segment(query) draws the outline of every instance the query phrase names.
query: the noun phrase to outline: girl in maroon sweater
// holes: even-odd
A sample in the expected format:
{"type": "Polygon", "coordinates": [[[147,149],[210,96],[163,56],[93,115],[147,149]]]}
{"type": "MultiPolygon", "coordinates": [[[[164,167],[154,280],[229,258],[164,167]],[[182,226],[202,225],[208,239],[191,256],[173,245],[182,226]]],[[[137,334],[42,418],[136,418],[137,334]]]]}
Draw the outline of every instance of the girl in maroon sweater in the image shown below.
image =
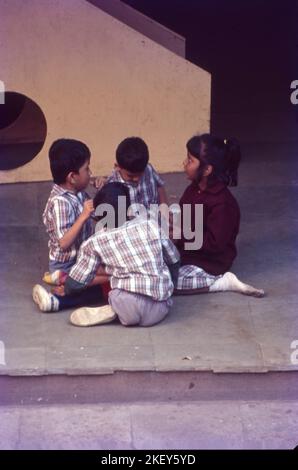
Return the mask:
{"type": "Polygon", "coordinates": [[[184,162],[184,168],[187,176],[192,182],[186,189],[180,201],[181,210],[183,215],[183,205],[187,204],[191,205],[192,213],[191,221],[194,225],[194,204],[203,204],[203,244],[201,249],[194,251],[184,250],[186,240],[182,239],[179,244],[182,265],[195,265],[201,267],[208,273],[215,275],[222,274],[229,270],[237,254],[236,243],[236,238],[239,232],[240,214],[238,203],[229,190],[226,185],[237,185],[237,171],[241,156],[238,142],[233,140],[225,142],[208,134],[200,136],[195,136],[187,142],[187,157],[184,162]]]}
{"type": "MultiPolygon", "coordinates": [[[[184,168],[188,178],[191,182],[182,196],[180,202],[182,221],[184,205],[188,204],[191,208],[191,231],[195,231],[195,204],[203,204],[203,240],[202,247],[197,250],[186,250],[186,243],[193,241],[182,237],[176,245],[180,252],[182,266],[190,265],[199,267],[209,275],[220,276],[213,288],[195,289],[199,292],[225,290],[239,290],[249,295],[264,296],[263,291],[241,283],[234,274],[228,272],[237,254],[236,239],[239,231],[240,217],[240,210],[236,200],[227,187],[237,185],[237,172],[241,157],[239,142],[233,139],[224,141],[209,134],[202,134],[191,138],[187,143],[187,157],[184,162],[184,168]],[[226,284],[222,290],[218,284],[226,284]],[[248,286],[244,290],[242,286],[248,286]]],[[[195,293],[192,289],[183,293],[195,293]]],[[[181,290],[175,293],[183,294],[181,290]]]]}

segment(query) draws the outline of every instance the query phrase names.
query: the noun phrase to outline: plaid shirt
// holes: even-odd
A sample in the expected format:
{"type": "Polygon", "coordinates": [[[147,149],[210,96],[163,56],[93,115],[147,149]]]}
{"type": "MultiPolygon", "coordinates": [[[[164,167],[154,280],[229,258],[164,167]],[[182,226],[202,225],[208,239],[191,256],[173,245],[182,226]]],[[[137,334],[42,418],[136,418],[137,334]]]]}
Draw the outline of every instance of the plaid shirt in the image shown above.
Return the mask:
{"type": "Polygon", "coordinates": [[[140,204],[144,205],[148,210],[151,204],[159,204],[158,188],[165,185],[162,179],[154,169],[151,164],[148,164],[145,169],[144,173],[140,179],[139,183],[135,184],[132,182],[125,181],[118,170],[114,170],[111,176],[107,179],[107,183],[114,182],[119,182],[123,183],[128,186],[130,194],[131,204],[140,204]]]}
{"type": "Polygon", "coordinates": [[[156,300],[161,301],[168,299],[172,294],[174,286],[167,265],[174,264],[180,260],[179,251],[168,238],[161,238],[160,230],[157,224],[145,218],[138,217],[118,228],[110,230],[100,229],[81,246],[76,263],[69,273],[70,278],[84,286],[92,281],[100,264],[105,265],[106,272],[111,276],[110,280],[112,289],[117,288],[127,291],[146,295],[156,300]]]}
{"type": "Polygon", "coordinates": [[[65,263],[73,260],[75,262],[78,250],[83,241],[93,234],[93,223],[90,219],[86,221],[79,235],[71,246],[66,250],[60,249],[59,241],[64,235],[73,225],[83,211],[83,205],[86,200],[90,199],[89,195],[84,190],[76,194],[62,188],[61,186],[54,184],[43,214],[43,222],[49,235],[49,241],[48,243],[50,260],[57,261],[65,263]]]}

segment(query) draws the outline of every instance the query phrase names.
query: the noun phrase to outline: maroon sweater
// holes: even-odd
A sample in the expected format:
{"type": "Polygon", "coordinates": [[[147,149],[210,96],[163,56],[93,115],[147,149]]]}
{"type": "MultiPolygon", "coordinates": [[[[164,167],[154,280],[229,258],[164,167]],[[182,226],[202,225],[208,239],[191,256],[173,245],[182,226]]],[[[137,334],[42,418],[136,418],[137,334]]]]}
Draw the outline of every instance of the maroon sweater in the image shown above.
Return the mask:
{"type": "Polygon", "coordinates": [[[184,249],[184,243],[192,240],[183,239],[178,242],[177,246],[180,252],[182,265],[190,264],[198,266],[202,268],[207,272],[214,275],[222,274],[229,270],[237,254],[236,243],[236,238],[239,232],[240,214],[238,203],[227,187],[223,183],[218,181],[213,185],[203,191],[199,190],[197,185],[193,183],[187,187],[180,201],[182,216],[183,218],[183,204],[190,204],[192,207],[191,228],[194,232],[195,225],[194,218],[194,204],[203,204],[203,244],[201,249],[192,251],[184,249]]]}

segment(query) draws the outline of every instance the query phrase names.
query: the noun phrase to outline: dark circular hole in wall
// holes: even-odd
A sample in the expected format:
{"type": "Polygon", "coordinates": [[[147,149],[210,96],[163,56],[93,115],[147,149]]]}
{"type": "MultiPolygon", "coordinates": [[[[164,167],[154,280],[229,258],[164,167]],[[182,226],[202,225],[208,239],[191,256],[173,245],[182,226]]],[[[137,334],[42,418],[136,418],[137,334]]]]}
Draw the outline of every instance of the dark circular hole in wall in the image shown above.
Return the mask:
{"type": "Polygon", "coordinates": [[[26,96],[16,93],[5,93],[5,104],[0,105],[0,130],[9,126],[19,117],[23,110],[26,100],[26,96]]]}
{"type": "Polygon", "coordinates": [[[47,125],[45,116],[38,104],[28,97],[20,93],[7,91],[9,92],[5,92],[4,104],[0,104],[0,170],[11,170],[22,166],[34,159],[36,155],[40,152],[44,144],[47,133],[47,125]]]}

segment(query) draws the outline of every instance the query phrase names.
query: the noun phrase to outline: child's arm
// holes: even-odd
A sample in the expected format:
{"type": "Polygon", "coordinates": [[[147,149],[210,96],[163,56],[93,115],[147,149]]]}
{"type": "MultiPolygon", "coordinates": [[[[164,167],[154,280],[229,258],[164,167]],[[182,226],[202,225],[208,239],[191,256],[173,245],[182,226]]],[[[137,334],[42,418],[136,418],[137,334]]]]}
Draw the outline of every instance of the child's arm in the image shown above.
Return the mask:
{"type": "Polygon", "coordinates": [[[98,269],[102,263],[102,262],[98,254],[95,250],[91,239],[89,239],[82,244],[78,254],[77,260],[75,264],[71,269],[68,277],[65,282],[65,294],[71,294],[82,291],[82,290],[91,285],[92,281],[95,279],[98,269]]]}
{"type": "Polygon", "coordinates": [[[235,239],[235,232],[237,235],[237,228],[239,225],[239,217],[235,207],[229,204],[217,204],[212,210],[205,220],[205,226],[203,239],[203,243],[200,249],[204,252],[212,254],[221,253],[225,250],[229,243],[235,239]]]}
{"type": "Polygon", "coordinates": [[[168,205],[168,200],[165,188],[163,179],[160,176],[156,171],[153,166],[149,163],[148,165],[149,175],[150,173],[150,178],[154,183],[157,187],[158,196],[159,202],[159,204],[164,204],[168,205]]]}
{"type": "Polygon", "coordinates": [[[164,186],[159,186],[157,190],[158,190],[159,202],[159,204],[163,204],[163,203],[168,205],[168,200],[165,188],[164,186]]]}
{"type": "Polygon", "coordinates": [[[105,184],[107,183],[108,178],[105,176],[101,177],[99,176],[91,179],[91,184],[98,190],[102,189],[105,184]]]}
{"type": "Polygon", "coordinates": [[[88,285],[89,286],[91,286],[101,284],[108,282],[109,282],[110,278],[110,275],[107,274],[104,266],[102,264],[97,270],[96,274],[94,278],[88,285]]]}
{"type": "MultiPolygon", "coordinates": [[[[88,284],[88,287],[96,285],[99,285],[104,284],[110,281],[110,275],[106,274],[104,266],[100,266],[97,271],[95,276],[92,281],[88,284]]],[[[65,284],[68,277],[67,273],[65,276],[61,285],[52,288],[51,292],[58,295],[63,296],[65,295],[65,284]]]]}
{"type": "Polygon", "coordinates": [[[67,250],[74,242],[78,236],[82,228],[85,223],[89,218],[94,210],[93,201],[91,199],[84,202],[84,207],[82,212],[70,229],[66,231],[62,238],[59,239],[59,244],[62,250],[67,250]]]}

